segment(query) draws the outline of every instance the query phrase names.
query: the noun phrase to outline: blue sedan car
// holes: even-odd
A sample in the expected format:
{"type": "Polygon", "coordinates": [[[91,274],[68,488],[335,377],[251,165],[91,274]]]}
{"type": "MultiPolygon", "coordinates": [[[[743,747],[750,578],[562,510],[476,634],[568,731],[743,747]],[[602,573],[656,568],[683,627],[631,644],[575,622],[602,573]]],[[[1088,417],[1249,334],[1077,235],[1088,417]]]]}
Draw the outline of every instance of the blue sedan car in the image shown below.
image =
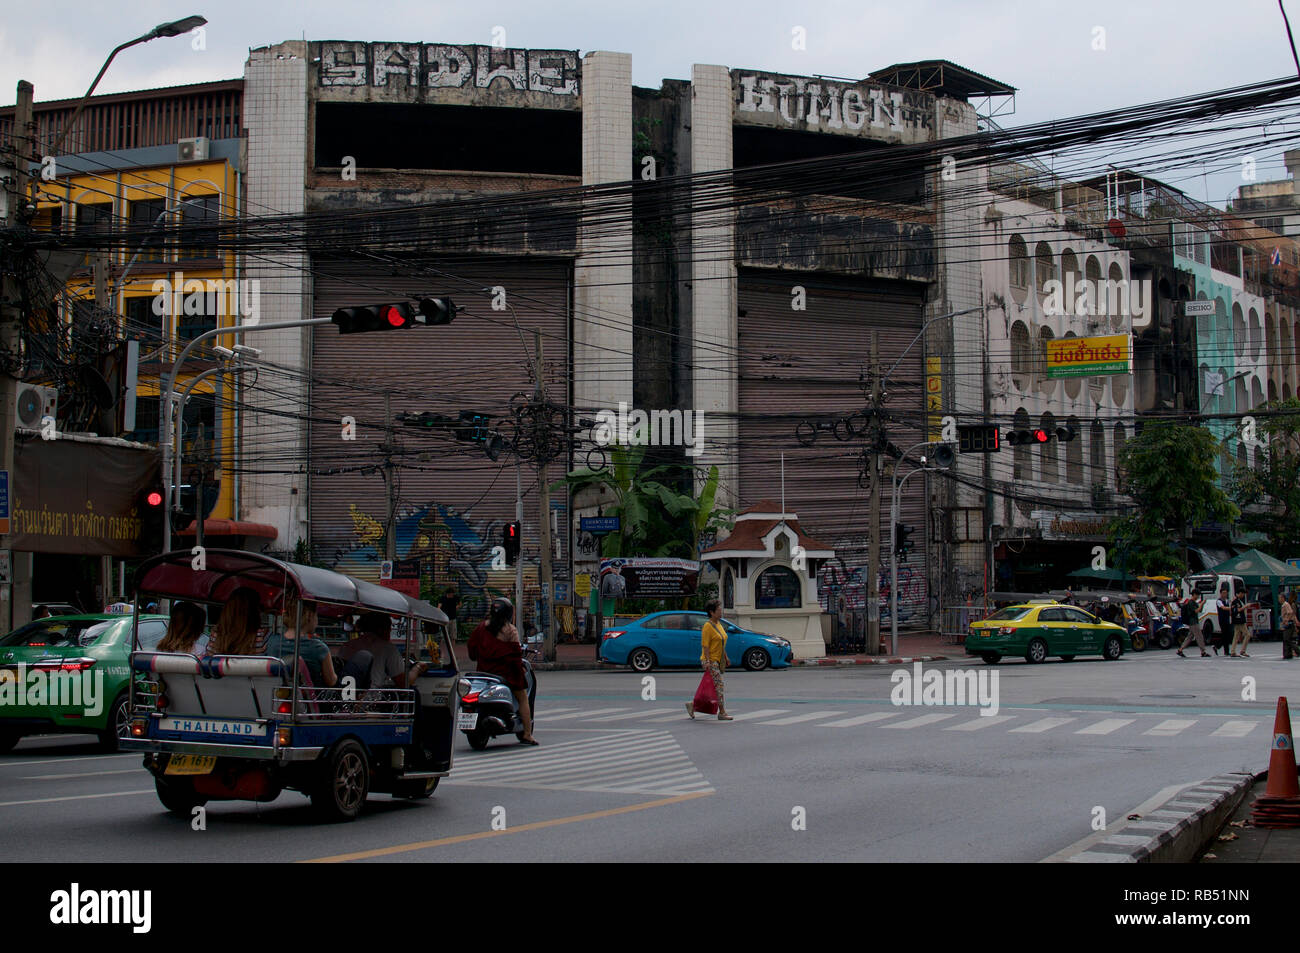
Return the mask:
{"type": "MultiPolygon", "coordinates": [[[[701,653],[702,629],[708,614],[698,611],[664,611],[644,616],[627,625],[603,630],[600,660],[630,667],[641,674],[657,667],[698,666],[701,653]]],[[[722,623],[727,633],[726,653],[729,667],[743,666],[752,671],[789,666],[794,661],[790,641],[777,637],[744,629],[723,618],[722,623]]]]}

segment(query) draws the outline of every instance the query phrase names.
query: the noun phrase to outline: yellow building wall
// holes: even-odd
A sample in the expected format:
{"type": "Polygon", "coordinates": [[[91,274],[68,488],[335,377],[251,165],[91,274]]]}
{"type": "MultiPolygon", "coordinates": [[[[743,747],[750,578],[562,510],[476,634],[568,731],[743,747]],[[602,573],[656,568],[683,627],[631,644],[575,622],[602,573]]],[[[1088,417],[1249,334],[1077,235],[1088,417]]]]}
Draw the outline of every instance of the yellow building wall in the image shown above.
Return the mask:
{"type": "MultiPolygon", "coordinates": [[[[130,204],[139,201],[164,201],[170,210],[194,196],[219,195],[222,221],[235,220],[240,216],[237,169],[225,159],[130,170],[77,174],[41,184],[38,213],[62,205],[64,231],[76,227],[75,205],[112,202],[114,222],[129,225],[130,204]]],[[[230,292],[238,276],[234,254],[219,249],[215,268],[212,261],[181,262],[172,258],[159,262],[140,256],[118,290],[117,311],[124,318],[130,298],[155,298],[155,283],[164,278],[181,292],[199,289],[193,282],[221,281],[219,296],[218,328],[238,324],[238,303],[230,292]]],[[[220,450],[220,492],[210,518],[234,520],[234,476],[230,468],[234,460],[235,438],[234,406],[231,397],[234,379],[227,377],[222,392],[225,398],[218,407],[220,450]]],[[[169,367],[185,343],[175,344],[183,299],[175,297],[170,313],[157,317],[165,348],[153,360],[169,367]]],[[[143,373],[147,355],[142,347],[138,400],[158,400],[160,395],[160,377],[143,373]]],[[[73,298],[94,299],[94,278],[88,271],[77,275],[66,285],[73,298]]],[[[113,253],[110,272],[116,282],[135,249],[113,253]]],[[[194,394],[214,394],[212,377],[195,386],[194,394]]],[[[175,384],[179,391],[194,375],[183,371],[175,384]]],[[[165,236],[166,219],[158,231],[165,236]]]]}

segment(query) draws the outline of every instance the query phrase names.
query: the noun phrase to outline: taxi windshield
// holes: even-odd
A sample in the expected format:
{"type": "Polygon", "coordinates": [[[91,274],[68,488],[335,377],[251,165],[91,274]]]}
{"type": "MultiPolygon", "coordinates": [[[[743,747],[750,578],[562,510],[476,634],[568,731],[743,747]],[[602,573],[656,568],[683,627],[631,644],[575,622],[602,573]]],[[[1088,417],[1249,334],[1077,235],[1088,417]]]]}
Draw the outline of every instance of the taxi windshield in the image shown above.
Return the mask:
{"type": "Polygon", "coordinates": [[[987,621],[1013,621],[1022,619],[1036,607],[1028,606],[1016,606],[1001,609],[988,617],[987,621]]]}

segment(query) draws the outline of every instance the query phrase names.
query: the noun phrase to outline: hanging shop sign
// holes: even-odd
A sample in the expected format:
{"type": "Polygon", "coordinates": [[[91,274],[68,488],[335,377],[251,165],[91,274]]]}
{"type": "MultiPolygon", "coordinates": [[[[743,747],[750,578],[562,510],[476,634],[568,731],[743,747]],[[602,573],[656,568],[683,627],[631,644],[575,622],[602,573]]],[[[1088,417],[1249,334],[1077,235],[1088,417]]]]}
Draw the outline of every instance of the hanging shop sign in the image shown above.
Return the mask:
{"type": "Polygon", "coordinates": [[[1060,338],[1046,342],[1047,379],[1055,379],[1125,374],[1131,373],[1131,338],[1127,333],[1096,337],[1060,338]]]}

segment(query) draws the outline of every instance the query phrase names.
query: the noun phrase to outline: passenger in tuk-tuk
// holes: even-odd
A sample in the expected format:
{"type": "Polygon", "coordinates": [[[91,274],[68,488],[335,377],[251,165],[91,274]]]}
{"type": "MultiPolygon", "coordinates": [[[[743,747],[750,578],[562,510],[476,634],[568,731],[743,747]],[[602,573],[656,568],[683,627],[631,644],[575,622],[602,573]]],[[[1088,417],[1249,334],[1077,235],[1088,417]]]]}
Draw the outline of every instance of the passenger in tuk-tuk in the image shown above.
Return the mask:
{"type": "Polygon", "coordinates": [[[205,655],[254,655],[260,623],[260,601],[256,591],[248,587],[240,587],[234,591],[222,611],[208,644],[205,655]]]}
{"type": "Polygon", "coordinates": [[[407,672],[400,652],[391,639],[391,618],[383,613],[371,612],[362,615],[356,624],[360,634],[341,648],[339,656],[345,662],[344,677],[353,676],[358,688],[405,688],[430,667],[427,662],[419,662],[407,672]]]}
{"type": "Polygon", "coordinates": [[[205,612],[195,603],[177,600],[173,600],[166,634],[157,647],[157,652],[192,654],[201,636],[206,617],[205,612]]]}
{"type": "Polygon", "coordinates": [[[333,687],[338,683],[338,678],[329,650],[325,643],[314,635],[318,620],[316,603],[312,601],[301,601],[294,595],[287,595],[281,617],[284,628],[283,633],[273,633],[267,640],[266,654],[276,656],[291,662],[294,655],[295,642],[298,642],[298,657],[304,661],[314,686],[333,687]],[[301,634],[293,627],[298,624],[299,606],[301,606],[301,634]]]}

